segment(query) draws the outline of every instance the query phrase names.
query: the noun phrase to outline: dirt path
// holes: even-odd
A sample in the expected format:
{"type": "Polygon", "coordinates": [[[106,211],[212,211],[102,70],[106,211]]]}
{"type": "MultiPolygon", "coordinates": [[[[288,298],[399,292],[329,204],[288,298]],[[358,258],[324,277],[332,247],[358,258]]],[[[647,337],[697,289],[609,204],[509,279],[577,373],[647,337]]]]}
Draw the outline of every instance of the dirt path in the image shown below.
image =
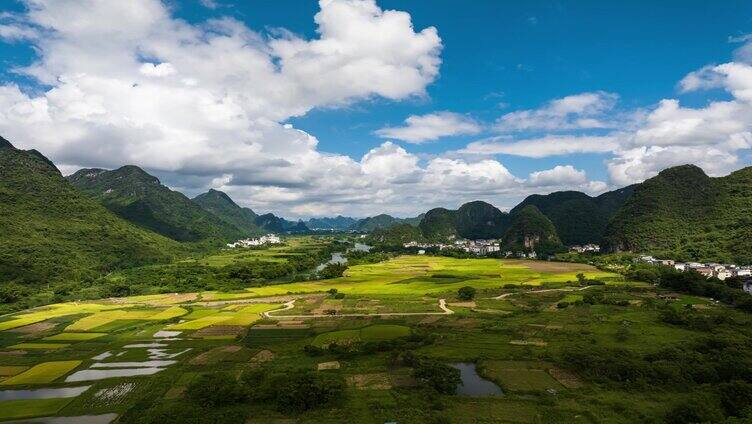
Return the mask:
{"type": "Polygon", "coordinates": [[[592,286],[588,286],[576,288],[568,288],[548,289],[527,291],[513,292],[502,294],[498,296],[490,298],[493,299],[500,300],[512,295],[521,294],[541,293],[545,292],[564,291],[566,292],[571,291],[581,291],[595,286],[590,285],[592,286]]]}
{"type": "Polygon", "coordinates": [[[455,312],[447,307],[445,299],[439,299],[438,305],[442,312],[404,312],[361,314],[337,314],[333,315],[325,314],[299,315],[282,315],[284,316],[271,315],[274,313],[293,309],[295,300],[292,300],[284,304],[282,308],[262,313],[262,317],[270,319],[299,319],[322,318],[353,317],[393,316],[418,316],[441,315],[450,315],[455,312]]]}

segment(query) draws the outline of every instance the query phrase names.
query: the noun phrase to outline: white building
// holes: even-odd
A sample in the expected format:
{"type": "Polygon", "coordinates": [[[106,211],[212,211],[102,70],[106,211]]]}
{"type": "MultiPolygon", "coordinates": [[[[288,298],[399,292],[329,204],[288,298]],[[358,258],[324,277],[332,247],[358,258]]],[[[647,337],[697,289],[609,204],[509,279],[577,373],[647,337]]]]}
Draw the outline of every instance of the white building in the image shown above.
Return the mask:
{"type": "Polygon", "coordinates": [[[233,243],[228,243],[227,247],[231,248],[244,247],[253,247],[260,246],[268,244],[278,244],[282,242],[279,236],[272,234],[268,234],[257,238],[249,239],[245,239],[239,240],[233,243]]]}

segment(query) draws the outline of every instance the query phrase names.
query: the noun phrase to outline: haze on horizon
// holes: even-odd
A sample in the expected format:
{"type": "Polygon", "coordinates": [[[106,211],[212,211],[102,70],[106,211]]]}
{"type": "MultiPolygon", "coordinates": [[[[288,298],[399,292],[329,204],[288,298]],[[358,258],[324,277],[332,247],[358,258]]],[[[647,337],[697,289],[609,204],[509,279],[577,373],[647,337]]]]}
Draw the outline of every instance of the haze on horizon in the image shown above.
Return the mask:
{"type": "Polygon", "coordinates": [[[0,134],[22,149],[36,148],[47,156],[66,174],[88,167],[114,168],[133,163],[160,177],[164,183],[190,196],[214,188],[225,192],[243,206],[288,217],[390,214],[409,217],[438,206],[453,208],[476,198],[508,210],[527,195],[569,189],[595,194],[643,180],[668,167],[692,162],[716,177],[752,164],[752,4],[740,1],[708,3],[669,1],[649,6],[547,1],[521,5],[482,0],[468,5],[441,0],[429,6],[416,2],[361,0],[282,1],[263,5],[229,0],[131,1],[22,0],[5,2],[0,11],[0,49],[6,65],[0,80],[0,134]]]}

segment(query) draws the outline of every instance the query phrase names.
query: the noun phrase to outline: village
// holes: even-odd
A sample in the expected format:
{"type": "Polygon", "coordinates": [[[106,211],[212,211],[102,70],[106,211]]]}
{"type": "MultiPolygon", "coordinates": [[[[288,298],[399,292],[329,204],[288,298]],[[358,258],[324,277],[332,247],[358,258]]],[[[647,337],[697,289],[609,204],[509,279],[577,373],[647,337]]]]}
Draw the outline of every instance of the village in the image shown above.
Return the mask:
{"type": "Polygon", "coordinates": [[[709,278],[714,277],[723,280],[733,277],[752,277],[752,267],[748,266],[738,266],[734,264],[703,263],[695,262],[679,262],[668,259],[658,259],[652,256],[643,255],[637,259],[642,262],[657,265],[672,267],[680,271],[686,271],[693,270],[709,278]]]}
{"type": "MultiPolygon", "coordinates": [[[[479,240],[459,239],[451,243],[420,243],[415,241],[411,241],[403,245],[404,248],[418,248],[417,254],[421,255],[426,253],[426,249],[437,249],[441,251],[449,249],[460,250],[481,256],[495,253],[501,251],[501,247],[500,240],[493,239],[485,240],[481,239],[479,240]]],[[[502,255],[507,258],[513,257],[520,258],[536,259],[537,255],[535,251],[527,252],[520,252],[506,251],[502,255]]]]}
{"type": "Polygon", "coordinates": [[[244,248],[255,247],[272,244],[279,244],[283,242],[280,237],[272,233],[256,238],[252,238],[242,239],[237,241],[233,243],[228,243],[226,246],[229,248],[244,248]]]}

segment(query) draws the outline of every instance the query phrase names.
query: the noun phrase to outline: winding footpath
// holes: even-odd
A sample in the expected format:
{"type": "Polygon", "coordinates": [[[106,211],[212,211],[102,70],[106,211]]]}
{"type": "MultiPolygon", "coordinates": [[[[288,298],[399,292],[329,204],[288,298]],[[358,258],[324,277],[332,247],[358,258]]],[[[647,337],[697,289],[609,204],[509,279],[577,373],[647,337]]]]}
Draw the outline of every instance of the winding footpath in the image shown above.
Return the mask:
{"type": "Polygon", "coordinates": [[[513,292],[502,294],[498,296],[490,298],[493,299],[500,300],[512,295],[521,294],[531,294],[548,292],[563,291],[567,292],[574,291],[581,291],[595,286],[591,285],[583,287],[575,288],[568,288],[546,289],[541,290],[521,291],[513,292]]]}
{"type": "Polygon", "coordinates": [[[292,300],[284,304],[282,308],[276,309],[271,311],[263,312],[262,315],[264,318],[281,320],[284,319],[299,319],[322,318],[353,317],[397,316],[420,316],[443,315],[450,315],[455,313],[447,307],[445,299],[439,299],[438,305],[442,312],[404,312],[361,314],[322,314],[300,315],[271,315],[274,313],[285,311],[293,309],[295,300],[292,300]]]}

